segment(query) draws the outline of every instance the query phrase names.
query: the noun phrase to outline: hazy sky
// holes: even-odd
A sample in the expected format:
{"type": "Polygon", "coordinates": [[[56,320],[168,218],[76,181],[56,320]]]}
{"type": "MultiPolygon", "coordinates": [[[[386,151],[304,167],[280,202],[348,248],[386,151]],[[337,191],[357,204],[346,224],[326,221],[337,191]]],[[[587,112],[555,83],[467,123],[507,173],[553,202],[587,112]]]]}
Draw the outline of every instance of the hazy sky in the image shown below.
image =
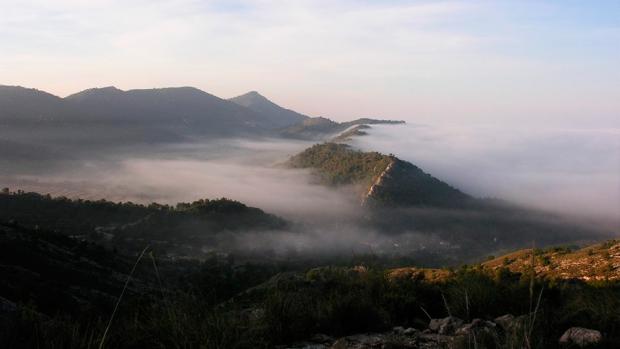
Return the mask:
{"type": "Polygon", "coordinates": [[[343,119],[364,116],[405,119],[413,122],[502,123],[560,125],[564,127],[620,127],[620,1],[446,1],[260,0],[256,1],[140,0],[0,0],[0,84],[35,87],[63,96],[88,87],[114,85],[123,89],[191,85],[222,97],[230,97],[255,89],[280,104],[308,114],[343,119]]]}

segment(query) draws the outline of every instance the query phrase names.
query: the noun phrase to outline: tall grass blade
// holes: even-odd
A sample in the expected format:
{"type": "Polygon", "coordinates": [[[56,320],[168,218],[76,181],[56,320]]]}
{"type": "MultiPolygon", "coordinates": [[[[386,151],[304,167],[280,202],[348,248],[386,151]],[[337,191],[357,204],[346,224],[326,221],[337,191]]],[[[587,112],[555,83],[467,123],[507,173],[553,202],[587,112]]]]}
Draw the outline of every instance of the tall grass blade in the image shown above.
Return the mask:
{"type": "Polygon", "coordinates": [[[142,259],[146,252],[150,247],[148,244],[141,253],[134,264],[130,273],[128,276],[120,295],[116,303],[110,318],[105,329],[101,340],[98,349],[103,349],[106,337],[114,319],[116,313],[124,295],[128,287],[130,281],[141,259],[142,259]]]}

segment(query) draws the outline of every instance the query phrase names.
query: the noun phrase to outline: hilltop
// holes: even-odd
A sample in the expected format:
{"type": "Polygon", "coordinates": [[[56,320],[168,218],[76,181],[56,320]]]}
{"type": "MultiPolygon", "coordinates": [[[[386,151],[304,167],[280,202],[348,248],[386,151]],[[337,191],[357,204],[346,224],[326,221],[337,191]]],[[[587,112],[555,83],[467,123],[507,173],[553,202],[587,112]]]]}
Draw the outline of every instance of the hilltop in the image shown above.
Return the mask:
{"type": "Polygon", "coordinates": [[[458,206],[470,199],[470,197],[427,173],[411,163],[401,160],[392,155],[386,155],[376,152],[364,152],[356,150],[345,144],[325,143],[315,145],[294,156],[289,160],[288,165],[294,168],[311,168],[320,178],[322,183],[332,186],[338,186],[351,185],[356,187],[362,204],[380,204],[384,206],[417,206],[421,205],[440,206],[458,206]]]}
{"type": "Polygon", "coordinates": [[[252,91],[245,94],[228,99],[230,101],[259,113],[269,119],[272,124],[276,127],[285,127],[300,123],[310,118],[310,117],[282,107],[274,103],[262,95],[255,91],[252,91]]]}

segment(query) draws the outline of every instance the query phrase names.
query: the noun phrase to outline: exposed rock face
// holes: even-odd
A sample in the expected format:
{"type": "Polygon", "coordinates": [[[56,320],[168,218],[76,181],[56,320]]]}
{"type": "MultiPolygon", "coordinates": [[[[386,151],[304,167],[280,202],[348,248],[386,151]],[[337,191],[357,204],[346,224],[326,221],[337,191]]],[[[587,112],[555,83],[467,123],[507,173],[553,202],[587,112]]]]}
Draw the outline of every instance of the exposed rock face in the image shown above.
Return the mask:
{"type": "Polygon", "coordinates": [[[375,195],[377,190],[382,185],[385,178],[388,177],[391,170],[395,163],[394,159],[391,159],[387,166],[383,171],[374,181],[369,188],[367,192],[363,195],[361,203],[362,206],[366,206],[371,198],[375,195]]]}
{"type": "Polygon", "coordinates": [[[599,343],[602,339],[602,335],[599,331],[595,330],[578,327],[572,327],[567,330],[561,337],[558,342],[562,345],[576,345],[582,347],[599,343]]]}
{"type": "Polygon", "coordinates": [[[365,206],[378,204],[381,206],[424,206],[457,207],[471,199],[470,196],[454,188],[425,172],[416,166],[410,163],[399,159],[390,155],[390,160],[384,170],[375,180],[371,185],[362,200],[362,205],[365,206]]]}

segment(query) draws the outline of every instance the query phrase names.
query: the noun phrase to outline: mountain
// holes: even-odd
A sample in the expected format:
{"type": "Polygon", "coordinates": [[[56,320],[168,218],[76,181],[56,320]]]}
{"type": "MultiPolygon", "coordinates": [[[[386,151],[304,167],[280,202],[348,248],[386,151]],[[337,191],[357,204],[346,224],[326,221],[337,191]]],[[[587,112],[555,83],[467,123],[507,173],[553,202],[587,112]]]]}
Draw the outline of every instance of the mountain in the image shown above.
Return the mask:
{"type": "Polygon", "coordinates": [[[398,122],[369,119],[360,119],[344,123],[338,123],[325,118],[311,118],[291,110],[280,107],[255,91],[226,100],[192,87],[122,90],[114,87],[92,88],[61,98],[42,91],[16,86],[0,86],[0,137],[5,141],[13,141],[20,152],[23,143],[41,143],[45,146],[52,145],[64,145],[63,153],[69,153],[73,150],[130,144],[148,144],[178,142],[214,138],[268,136],[301,139],[320,139],[337,134],[354,125],[398,122]]]}
{"type": "Polygon", "coordinates": [[[377,124],[404,124],[404,121],[392,120],[386,120],[362,118],[346,122],[339,123],[327,118],[318,117],[307,119],[302,122],[283,129],[279,132],[283,137],[290,138],[312,140],[327,140],[332,139],[341,141],[355,134],[360,135],[366,134],[360,131],[360,130],[368,125],[377,124]],[[340,133],[348,133],[344,136],[338,135],[340,133]]]}
{"type": "Polygon", "coordinates": [[[145,128],[161,128],[185,135],[220,135],[261,132],[277,127],[266,117],[250,110],[192,87],[152,89],[145,89],[124,91],[111,87],[98,89],[91,89],[66,97],[64,100],[77,115],[80,121],[144,127],[145,128]]]}
{"type": "MultiPolygon", "coordinates": [[[[41,91],[15,86],[0,86],[0,125],[4,126],[0,133],[0,137],[13,140],[34,142],[42,140],[72,144],[106,144],[176,142],[196,138],[273,135],[273,130],[282,127],[284,121],[283,116],[257,112],[251,109],[191,87],[151,89],[140,89],[124,91],[114,87],[96,88],[90,89],[62,98],[41,91]]],[[[295,123],[299,119],[295,117],[290,123],[295,123]]]]}
{"type": "Polygon", "coordinates": [[[262,115],[272,123],[278,127],[287,127],[304,121],[310,118],[308,116],[298,113],[292,110],[281,107],[258,93],[257,91],[252,91],[245,94],[235,97],[229,99],[230,101],[242,106],[250,109],[262,115]]]}
{"type": "Polygon", "coordinates": [[[63,100],[59,97],[53,95],[40,90],[11,86],[0,85],[0,125],[6,126],[9,123],[14,123],[29,124],[35,122],[40,122],[54,120],[61,118],[65,111],[63,107],[63,100]]]}
{"type": "Polygon", "coordinates": [[[294,156],[289,160],[288,165],[294,168],[310,168],[318,174],[324,184],[335,186],[352,185],[356,187],[363,205],[402,206],[460,206],[472,198],[425,172],[411,163],[399,159],[392,155],[386,155],[376,152],[363,152],[355,150],[344,144],[324,143],[315,145],[294,156]]]}

